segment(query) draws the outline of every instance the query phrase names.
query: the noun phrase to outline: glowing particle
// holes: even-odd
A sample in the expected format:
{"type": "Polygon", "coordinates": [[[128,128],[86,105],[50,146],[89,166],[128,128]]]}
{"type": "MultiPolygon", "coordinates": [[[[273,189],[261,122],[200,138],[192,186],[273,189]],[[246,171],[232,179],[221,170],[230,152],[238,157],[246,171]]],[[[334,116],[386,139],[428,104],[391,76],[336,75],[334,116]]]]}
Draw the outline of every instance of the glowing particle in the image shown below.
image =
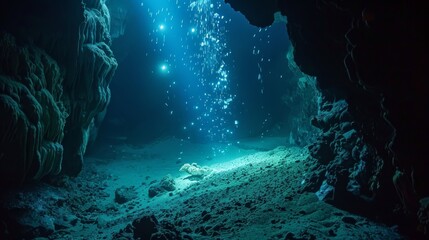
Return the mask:
{"type": "Polygon", "coordinates": [[[195,28],[191,28],[191,33],[195,33],[196,31],[196,29],[195,28]]]}
{"type": "Polygon", "coordinates": [[[159,26],[159,30],[163,31],[165,29],[165,25],[164,24],[160,24],[159,26]]]}
{"type": "Polygon", "coordinates": [[[159,66],[159,70],[161,73],[168,74],[169,72],[169,66],[165,63],[164,63],[159,66]]]}
{"type": "Polygon", "coordinates": [[[238,125],[239,122],[236,120],[234,122],[235,125],[238,125]]]}

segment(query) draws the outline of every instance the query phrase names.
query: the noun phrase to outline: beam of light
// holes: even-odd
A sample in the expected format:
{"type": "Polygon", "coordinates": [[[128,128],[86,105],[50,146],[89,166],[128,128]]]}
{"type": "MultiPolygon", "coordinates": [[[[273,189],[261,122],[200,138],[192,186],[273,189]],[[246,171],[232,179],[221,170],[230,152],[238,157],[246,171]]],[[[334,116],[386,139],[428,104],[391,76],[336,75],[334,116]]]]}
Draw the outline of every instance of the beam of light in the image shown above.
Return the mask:
{"type": "MultiPolygon", "coordinates": [[[[220,7],[224,4],[223,0],[161,0],[157,1],[147,0],[144,4],[147,16],[150,17],[153,31],[149,32],[150,42],[154,46],[153,54],[164,61],[157,65],[160,76],[170,73],[171,69],[175,69],[170,78],[176,80],[177,84],[170,84],[167,101],[173,101],[172,94],[177,94],[184,98],[183,110],[187,113],[187,121],[182,128],[185,135],[207,140],[222,141],[229,141],[234,131],[228,130],[239,126],[234,121],[231,106],[236,96],[230,92],[229,69],[229,62],[228,58],[230,51],[225,37],[227,20],[222,16],[220,7]],[[153,34],[157,32],[163,34],[153,34]]],[[[175,105],[179,104],[176,98],[175,105]]],[[[169,112],[174,109],[168,109],[169,112]]]]}
{"type": "Polygon", "coordinates": [[[233,134],[228,128],[233,126],[237,127],[231,118],[233,114],[230,106],[235,98],[235,95],[230,92],[229,80],[228,57],[230,51],[227,45],[225,34],[226,33],[225,26],[227,22],[220,13],[220,8],[224,2],[218,0],[197,0],[191,2],[188,6],[188,11],[193,18],[190,22],[191,26],[190,31],[192,35],[193,42],[189,45],[192,50],[189,59],[193,64],[189,66],[193,70],[200,93],[197,101],[193,101],[192,105],[200,105],[200,108],[194,108],[196,114],[195,129],[200,129],[207,134],[206,138],[210,140],[223,141],[228,141],[233,134]]]}

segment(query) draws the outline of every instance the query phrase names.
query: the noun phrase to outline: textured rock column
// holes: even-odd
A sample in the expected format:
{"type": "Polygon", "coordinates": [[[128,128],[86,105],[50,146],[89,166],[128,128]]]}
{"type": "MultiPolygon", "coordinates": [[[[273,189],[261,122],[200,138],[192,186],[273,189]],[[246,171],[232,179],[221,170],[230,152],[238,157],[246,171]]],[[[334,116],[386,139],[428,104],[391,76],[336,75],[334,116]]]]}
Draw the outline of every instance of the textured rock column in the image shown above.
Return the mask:
{"type": "Polygon", "coordinates": [[[70,111],[70,116],[67,121],[66,128],[66,133],[63,144],[66,146],[63,162],[63,173],[68,175],[75,176],[82,170],[83,159],[91,132],[91,127],[95,117],[105,110],[110,100],[110,93],[109,84],[117,67],[117,63],[109,46],[111,42],[110,35],[110,15],[104,0],[90,0],[84,1],[84,19],[79,28],[79,40],[78,47],[77,64],[75,72],[67,77],[65,85],[69,105],[67,107],[70,111]]]}
{"type": "Polygon", "coordinates": [[[80,172],[92,124],[95,118],[100,119],[110,100],[109,84],[117,67],[117,63],[110,48],[110,16],[104,0],[81,1],[69,0],[60,1],[54,0],[5,0],[0,3],[0,77],[0,187],[12,187],[29,181],[38,180],[48,175],[56,175],[62,173],[74,176],[80,172]]]}
{"type": "Polygon", "coordinates": [[[16,186],[30,180],[37,180],[49,174],[58,174],[61,168],[63,148],[61,144],[67,113],[62,101],[63,89],[62,85],[63,77],[56,62],[42,50],[34,46],[21,46],[17,45],[13,36],[9,34],[0,34],[0,111],[1,115],[0,122],[0,184],[1,188],[16,186]]]}

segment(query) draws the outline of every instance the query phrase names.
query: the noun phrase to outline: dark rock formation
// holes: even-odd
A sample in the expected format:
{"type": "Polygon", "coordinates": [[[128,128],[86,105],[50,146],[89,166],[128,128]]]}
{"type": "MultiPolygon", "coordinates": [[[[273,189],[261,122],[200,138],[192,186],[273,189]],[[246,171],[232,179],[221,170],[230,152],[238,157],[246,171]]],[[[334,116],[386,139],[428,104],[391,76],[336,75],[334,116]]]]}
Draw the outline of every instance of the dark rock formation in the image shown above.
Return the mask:
{"type": "Polygon", "coordinates": [[[251,24],[262,27],[266,27],[270,25],[274,22],[274,13],[279,11],[277,4],[277,0],[262,1],[256,0],[245,1],[225,0],[225,2],[230,4],[234,9],[243,13],[251,24]]]}
{"type": "Polygon", "coordinates": [[[119,204],[121,204],[134,200],[136,197],[137,199],[137,193],[135,187],[131,186],[132,187],[127,187],[123,186],[115,190],[115,197],[114,201],[119,204]]]}
{"type": "Polygon", "coordinates": [[[348,207],[353,211],[356,205],[345,204],[344,199],[352,199],[352,202],[373,202],[380,187],[380,176],[382,172],[384,164],[383,159],[377,154],[376,149],[365,141],[356,122],[352,120],[348,105],[343,99],[332,103],[324,102],[321,107],[319,115],[312,120],[313,124],[321,129],[322,133],[316,142],[309,146],[310,153],[313,158],[317,159],[324,170],[324,176],[318,176],[322,178],[313,181],[323,182],[317,193],[320,200],[327,200],[345,208],[348,207]]]}
{"type": "Polygon", "coordinates": [[[64,166],[63,173],[71,175],[77,175],[80,171],[82,167],[83,158],[91,131],[91,125],[95,118],[104,111],[110,100],[110,90],[108,86],[118,65],[109,47],[110,42],[109,23],[110,19],[108,10],[103,0],[89,1],[83,10],[83,20],[80,24],[78,34],[77,64],[74,70],[70,75],[66,85],[69,101],[70,116],[67,120],[66,131],[70,133],[65,135],[64,145],[68,146],[65,150],[64,166]]]}
{"type": "Polygon", "coordinates": [[[129,224],[123,229],[113,236],[114,239],[150,239],[154,240],[169,239],[182,239],[181,235],[175,228],[173,224],[166,222],[159,222],[154,215],[147,215],[133,221],[131,224],[129,224]]]}
{"type": "Polygon", "coordinates": [[[36,2],[26,0],[1,2],[0,9],[0,90],[1,134],[0,147],[0,186],[14,187],[26,181],[37,180],[47,175],[57,175],[61,170],[64,174],[75,175],[80,172],[83,158],[94,121],[105,110],[110,98],[109,83],[118,65],[110,49],[110,16],[104,0],[80,1],[61,1],[45,0],[36,2]]]}
{"type": "Polygon", "coordinates": [[[2,201],[5,199],[0,199],[0,208],[1,222],[4,229],[0,229],[0,239],[34,239],[38,237],[48,237],[55,231],[76,225],[77,219],[64,204],[68,196],[54,187],[46,185],[39,185],[31,191],[22,192],[18,191],[12,191],[3,197],[9,201],[2,201]],[[58,210],[53,211],[53,207],[58,210]]]}
{"type": "Polygon", "coordinates": [[[152,184],[149,188],[148,191],[148,196],[151,198],[162,194],[166,192],[170,192],[176,190],[174,178],[169,175],[167,176],[165,176],[160,182],[152,184]]]}
{"type": "MultiPolygon", "coordinates": [[[[377,201],[385,201],[388,205],[397,202],[398,196],[404,211],[415,217],[419,204],[419,200],[429,195],[429,182],[427,149],[429,145],[429,141],[427,137],[429,133],[427,105],[429,101],[429,85],[426,80],[429,48],[428,34],[429,30],[428,6],[420,1],[396,1],[389,3],[378,1],[339,1],[283,0],[259,1],[227,0],[235,9],[244,13],[251,23],[263,27],[274,21],[272,16],[277,10],[288,17],[287,29],[295,50],[294,55],[296,63],[304,73],[317,77],[319,87],[323,94],[325,101],[333,103],[335,99],[345,99],[355,132],[345,135],[346,132],[325,130],[318,145],[313,148],[313,154],[325,164],[337,161],[338,148],[334,145],[339,142],[339,133],[345,138],[352,133],[362,136],[360,155],[369,149],[369,159],[375,163],[382,160],[383,164],[373,164],[366,174],[377,173],[374,177],[379,179],[377,201]],[[397,194],[392,190],[394,184],[397,194]]],[[[348,186],[350,177],[344,177],[342,185],[348,186]]],[[[325,121],[315,121],[322,129],[325,121]]],[[[353,150],[351,156],[341,156],[346,159],[353,156],[353,150]]]]}
{"type": "Polygon", "coordinates": [[[61,144],[64,134],[65,120],[68,115],[62,101],[63,93],[63,76],[56,61],[54,60],[42,50],[34,46],[19,46],[12,35],[4,33],[0,37],[0,105],[1,119],[0,132],[1,136],[0,155],[0,186],[10,186],[22,184],[25,180],[39,179],[48,174],[56,174],[60,173],[63,154],[63,148],[61,144]]]}

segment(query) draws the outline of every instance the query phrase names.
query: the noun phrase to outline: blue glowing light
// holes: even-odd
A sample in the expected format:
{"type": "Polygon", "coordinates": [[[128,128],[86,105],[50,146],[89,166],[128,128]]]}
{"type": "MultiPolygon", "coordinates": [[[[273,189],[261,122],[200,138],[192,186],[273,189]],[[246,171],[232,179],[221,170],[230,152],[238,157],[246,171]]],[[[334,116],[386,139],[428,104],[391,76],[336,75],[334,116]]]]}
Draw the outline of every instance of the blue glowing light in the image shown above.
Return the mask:
{"type": "Polygon", "coordinates": [[[159,68],[162,73],[169,73],[169,69],[168,65],[164,63],[165,64],[161,64],[159,68]]]}
{"type": "Polygon", "coordinates": [[[165,25],[164,24],[160,24],[159,26],[159,30],[163,31],[165,29],[165,25]]]}
{"type": "Polygon", "coordinates": [[[191,28],[191,33],[195,33],[196,31],[196,29],[195,28],[191,28]]]}

